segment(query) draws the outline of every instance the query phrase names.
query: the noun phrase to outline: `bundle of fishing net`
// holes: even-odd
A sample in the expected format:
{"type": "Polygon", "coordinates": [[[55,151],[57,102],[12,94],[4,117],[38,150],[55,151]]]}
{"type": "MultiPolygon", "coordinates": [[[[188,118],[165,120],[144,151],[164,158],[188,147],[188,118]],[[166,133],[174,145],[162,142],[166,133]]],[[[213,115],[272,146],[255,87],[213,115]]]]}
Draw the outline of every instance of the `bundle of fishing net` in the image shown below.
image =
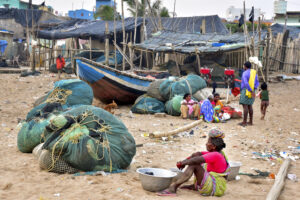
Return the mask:
{"type": "Polygon", "coordinates": [[[68,166],[81,171],[102,171],[111,172],[127,168],[130,164],[136,152],[136,148],[134,139],[128,131],[124,124],[118,119],[108,112],[102,109],[92,106],[83,105],[66,112],[62,113],[51,120],[44,132],[44,142],[43,149],[48,150],[51,156],[51,163],[48,162],[50,156],[43,158],[48,160],[43,161],[40,157],[40,164],[47,166],[47,170],[59,173],[64,173],[61,166],[59,166],[58,160],[65,162],[68,166]],[[59,168],[59,171],[54,170],[59,168]]]}
{"type": "MultiPolygon", "coordinates": [[[[85,82],[78,79],[70,79],[66,80],[62,80],[55,82],[54,87],[54,89],[49,92],[41,102],[41,104],[32,109],[27,115],[26,120],[27,121],[29,121],[36,117],[40,116],[41,114],[41,110],[49,104],[55,104],[59,107],[58,103],[59,104],[61,105],[62,109],[66,109],[69,107],[77,105],[91,105],[93,100],[93,92],[91,87],[86,83],[85,82]]],[[[58,109],[53,109],[56,110],[58,109]]]]}
{"type": "Polygon", "coordinates": [[[147,90],[147,95],[156,99],[160,101],[164,102],[169,99],[166,99],[161,95],[159,90],[160,86],[165,80],[166,79],[159,79],[161,80],[156,80],[152,82],[149,86],[147,90]]]}
{"type": "Polygon", "coordinates": [[[18,134],[17,144],[20,151],[24,153],[31,153],[34,147],[43,142],[42,134],[45,128],[49,123],[50,120],[57,115],[68,110],[70,110],[79,105],[84,104],[91,105],[93,98],[93,94],[92,90],[89,85],[82,81],[77,79],[71,79],[69,80],[62,80],[55,83],[54,89],[47,94],[41,102],[41,104],[32,109],[27,115],[26,121],[22,123],[22,126],[18,134]]]}
{"type": "Polygon", "coordinates": [[[181,101],[183,100],[183,96],[179,95],[174,96],[171,100],[167,101],[165,105],[167,113],[170,115],[175,116],[180,116],[181,114],[181,109],[180,111],[181,105],[181,101]]]}
{"type": "Polygon", "coordinates": [[[140,97],[136,100],[134,105],[132,106],[131,111],[134,113],[145,114],[149,114],[160,113],[165,112],[165,107],[164,103],[154,98],[150,97],[146,95],[143,95],[140,99],[140,97]]]}
{"type": "Polygon", "coordinates": [[[159,90],[162,97],[169,100],[173,97],[177,95],[183,95],[187,93],[192,94],[196,93],[197,91],[202,89],[206,87],[206,81],[202,78],[200,76],[191,74],[186,77],[182,78],[178,81],[166,80],[160,85],[159,90]]]}
{"type": "Polygon", "coordinates": [[[42,134],[46,126],[50,124],[50,120],[56,115],[50,114],[50,116],[46,118],[36,118],[31,120],[27,122],[23,122],[20,130],[17,137],[17,145],[19,150],[24,153],[31,153],[34,148],[35,147],[39,144],[43,142],[42,134]]]}

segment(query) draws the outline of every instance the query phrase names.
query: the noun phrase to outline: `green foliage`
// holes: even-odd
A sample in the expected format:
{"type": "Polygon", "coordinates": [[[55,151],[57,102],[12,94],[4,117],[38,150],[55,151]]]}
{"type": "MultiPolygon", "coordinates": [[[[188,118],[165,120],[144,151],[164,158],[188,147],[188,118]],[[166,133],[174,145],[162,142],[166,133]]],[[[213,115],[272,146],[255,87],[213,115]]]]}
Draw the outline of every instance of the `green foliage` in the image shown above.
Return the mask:
{"type": "Polygon", "coordinates": [[[160,17],[170,17],[168,9],[165,7],[163,7],[160,12],[160,17]]]}
{"type": "MultiPolygon", "coordinates": [[[[114,20],[114,9],[113,7],[106,5],[102,5],[104,6],[99,7],[94,15],[94,19],[96,19],[100,17],[102,21],[103,20],[108,21],[114,20]]],[[[116,20],[120,19],[120,17],[119,13],[116,13],[116,20]]]]}
{"type": "MultiPolygon", "coordinates": [[[[227,24],[226,25],[226,26],[229,31],[231,30],[231,33],[242,32],[243,32],[244,28],[244,26],[243,24],[240,28],[238,23],[229,23],[227,24]]],[[[252,25],[252,23],[250,22],[246,22],[248,32],[253,30],[252,25]]],[[[268,26],[267,25],[262,23],[261,25],[261,29],[263,30],[267,29],[268,26]]],[[[254,24],[254,29],[257,30],[257,28],[258,24],[254,24]]]]}
{"type": "MultiPolygon", "coordinates": [[[[146,3],[146,7],[148,7],[148,2],[146,2],[148,0],[124,0],[127,4],[128,5],[128,9],[126,9],[130,12],[131,16],[135,17],[136,13],[136,1],[137,3],[137,16],[139,17],[143,17],[145,12],[146,12],[145,6],[145,2],[146,3]]],[[[151,5],[151,11],[155,17],[159,16],[164,17],[169,17],[169,12],[167,8],[165,7],[162,8],[162,1],[160,0],[155,0],[155,1],[151,3],[151,1],[149,0],[151,5]]]]}

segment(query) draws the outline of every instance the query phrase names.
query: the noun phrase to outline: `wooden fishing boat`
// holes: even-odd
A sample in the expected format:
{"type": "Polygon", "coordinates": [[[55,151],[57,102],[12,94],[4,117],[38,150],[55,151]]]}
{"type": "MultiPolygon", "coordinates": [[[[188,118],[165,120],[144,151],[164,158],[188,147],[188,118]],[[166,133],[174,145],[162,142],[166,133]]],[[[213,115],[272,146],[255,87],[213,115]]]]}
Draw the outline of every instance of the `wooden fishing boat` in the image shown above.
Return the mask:
{"type": "Polygon", "coordinates": [[[124,71],[120,71],[116,69],[112,68],[85,58],[79,57],[81,58],[76,58],[76,65],[79,78],[83,80],[89,84],[92,88],[94,93],[94,97],[100,100],[105,103],[110,103],[114,100],[119,104],[129,104],[134,103],[137,97],[146,93],[148,87],[155,79],[139,76],[135,74],[124,71]]]}

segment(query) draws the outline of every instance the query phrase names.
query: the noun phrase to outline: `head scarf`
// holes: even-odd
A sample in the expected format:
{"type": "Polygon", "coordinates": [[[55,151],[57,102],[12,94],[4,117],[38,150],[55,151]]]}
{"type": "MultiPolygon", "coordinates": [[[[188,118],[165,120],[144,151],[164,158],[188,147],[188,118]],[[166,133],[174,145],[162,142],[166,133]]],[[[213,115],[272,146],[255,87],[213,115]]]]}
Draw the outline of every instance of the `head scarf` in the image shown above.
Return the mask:
{"type": "Polygon", "coordinates": [[[224,138],[225,136],[226,135],[222,132],[216,129],[213,129],[209,131],[209,137],[214,138],[224,138]]]}

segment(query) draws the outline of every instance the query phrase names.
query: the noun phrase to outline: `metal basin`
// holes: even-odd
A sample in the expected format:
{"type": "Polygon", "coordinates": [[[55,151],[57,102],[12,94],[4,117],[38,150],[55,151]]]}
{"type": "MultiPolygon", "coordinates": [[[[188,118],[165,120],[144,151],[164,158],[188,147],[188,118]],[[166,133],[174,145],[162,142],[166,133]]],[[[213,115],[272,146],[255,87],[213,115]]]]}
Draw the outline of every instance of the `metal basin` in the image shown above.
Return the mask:
{"type": "Polygon", "coordinates": [[[178,174],[176,173],[168,170],[157,168],[140,168],[136,170],[139,174],[139,176],[143,189],[152,192],[156,192],[161,191],[169,187],[172,181],[173,177],[174,177],[178,174]]]}

